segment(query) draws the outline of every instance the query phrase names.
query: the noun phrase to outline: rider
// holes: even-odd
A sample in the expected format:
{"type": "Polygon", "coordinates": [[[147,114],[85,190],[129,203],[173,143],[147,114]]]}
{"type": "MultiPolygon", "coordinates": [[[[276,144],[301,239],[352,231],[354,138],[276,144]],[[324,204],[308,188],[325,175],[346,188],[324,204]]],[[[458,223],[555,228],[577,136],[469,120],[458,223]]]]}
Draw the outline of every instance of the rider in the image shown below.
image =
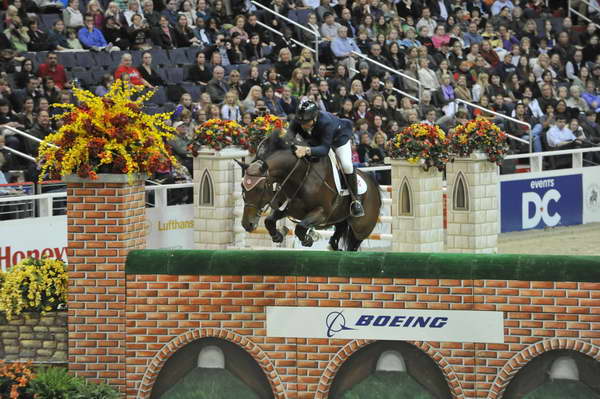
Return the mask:
{"type": "Polygon", "coordinates": [[[357,177],[352,160],[352,152],[350,140],[352,136],[352,122],[346,119],[342,119],[328,112],[320,111],[316,103],[309,100],[299,105],[295,118],[291,125],[291,131],[295,134],[299,134],[306,139],[310,146],[297,146],[294,153],[299,159],[306,156],[323,157],[328,156],[329,150],[333,147],[347,181],[352,199],[350,207],[350,214],[354,217],[364,216],[364,209],[358,198],[357,177]]]}

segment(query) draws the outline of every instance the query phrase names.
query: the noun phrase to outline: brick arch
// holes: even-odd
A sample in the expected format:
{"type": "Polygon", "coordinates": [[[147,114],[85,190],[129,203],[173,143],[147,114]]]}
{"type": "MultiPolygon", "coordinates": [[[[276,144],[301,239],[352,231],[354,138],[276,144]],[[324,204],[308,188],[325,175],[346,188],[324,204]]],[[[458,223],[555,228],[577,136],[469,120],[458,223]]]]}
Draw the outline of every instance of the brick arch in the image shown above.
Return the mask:
{"type": "Polygon", "coordinates": [[[214,328],[207,328],[205,329],[198,329],[189,331],[176,337],[166,344],[157,353],[150,362],[142,379],[136,395],[136,399],[144,399],[149,397],[160,371],[168,359],[178,350],[189,343],[199,339],[212,337],[222,339],[235,344],[247,352],[258,364],[264,373],[271,386],[275,399],[286,399],[285,389],[281,380],[273,364],[265,352],[255,343],[243,336],[229,330],[214,328]]]}
{"type": "MultiPolygon", "coordinates": [[[[360,349],[372,343],[377,342],[374,340],[352,340],[339,350],[329,362],[324,371],[320,379],[314,399],[326,399],[333,381],[342,364],[351,356],[360,349]]],[[[420,341],[403,341],[417,347],[427,354],[440,368],[454,398],[463,398],[463,391],[459,379],[452,367],[444,358],[442,354],[426,342],[420,341]]]]}
{"type": "Polygon", "coordinates": [[[576,339],[562,339],[554,338],[539,342],[527,347],[516,354],[505,364],[496,377],[486,399],[498,399],[502,397],[507,386],[517,373],[530,361],[534,358],[546,352],[554,350],[571,350],[576,351],[591,357],[596,361],[600,361],[600,347],[590,343],[576,339]]]}

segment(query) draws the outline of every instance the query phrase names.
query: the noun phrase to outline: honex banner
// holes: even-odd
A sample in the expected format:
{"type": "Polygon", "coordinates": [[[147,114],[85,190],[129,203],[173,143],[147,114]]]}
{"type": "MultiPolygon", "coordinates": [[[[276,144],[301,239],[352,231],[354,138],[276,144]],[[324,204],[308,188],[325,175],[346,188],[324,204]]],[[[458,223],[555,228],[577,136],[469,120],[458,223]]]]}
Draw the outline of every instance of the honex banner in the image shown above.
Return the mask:
{"type": "Polygon", "coordinates": [[[414,310],[357,308],[286,307],[267,307],[266,321],[268,337],[315,338],[364,339],[391,340],[410,340],[454,342],[504,343],[503,312],[483,311],[414,310]]]}

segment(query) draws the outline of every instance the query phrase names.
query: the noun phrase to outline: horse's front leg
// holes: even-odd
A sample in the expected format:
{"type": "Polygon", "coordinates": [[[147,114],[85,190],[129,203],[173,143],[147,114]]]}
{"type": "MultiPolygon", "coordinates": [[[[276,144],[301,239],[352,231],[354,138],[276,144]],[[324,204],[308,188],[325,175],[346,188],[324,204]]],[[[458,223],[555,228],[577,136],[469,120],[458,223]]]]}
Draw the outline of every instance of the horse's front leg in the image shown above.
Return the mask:
{"type": "Polygon", "coordinates": [[[278,230],[276,224],[279,220],[285,217],[285,212],[275,209],[269,215],[265,220],[265,226],[269,233],[274,243],[280,243],[284,240],[288,230],[284,226],[284,230],[278,230]]]}
{"type": "Polygon", "coordinates": [[[299,239],[302,245],[308,247],[312,246],[313,242],[313,238],[307,234],[310,228],[319,225],[323,224],[326,220],[326,216],[323,207],[318,207],[306,215],[306,217],[296,226],[295,233],[299,239]]]}

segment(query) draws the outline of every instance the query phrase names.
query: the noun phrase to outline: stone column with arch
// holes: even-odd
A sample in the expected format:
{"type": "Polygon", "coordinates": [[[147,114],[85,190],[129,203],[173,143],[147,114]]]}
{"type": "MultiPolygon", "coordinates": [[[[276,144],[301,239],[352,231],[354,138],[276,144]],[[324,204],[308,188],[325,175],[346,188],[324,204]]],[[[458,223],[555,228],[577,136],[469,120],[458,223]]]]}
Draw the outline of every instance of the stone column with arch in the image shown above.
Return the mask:
{"type": "Polygon", "coordinates": [[[498,221],[498,167],[493,163],[488,161],[487,156],[482,153],[474,153],[468,158],[458,158],[447,164],[448,200],[448,224],[447,247],[448,252],[467,253],[497,253],[498,221]]]}
{"type": "MultiPolygon", "coordinates": [[[[218,151],[203,147],[194,160],[194,215],[195,221],[194,241],[196,249],[220,249],[254,247],[276,247],[268,234],[261,233],[248,234],[241,225],[244,202],[241,193],[242,169],[234,160],[250,162],[252,157],[248,151],[237,148],[228,148],[218,151]]],[[[293,240],[289,238],[282,245],[290,246],[293,240]]],[[[261,218],[260,224],[263,231],[264,226],[261,218]]]]}
{"type": "Polygon", "coordinates": [[[444,248],[442,175],[435,167],[425,171],[421,164],[415,164],[402,160],[391,160],[392,170],[392,214],[393,219],[392,226],[393,239],[392,250],[396,252],[443,252],[444,248]]]}

